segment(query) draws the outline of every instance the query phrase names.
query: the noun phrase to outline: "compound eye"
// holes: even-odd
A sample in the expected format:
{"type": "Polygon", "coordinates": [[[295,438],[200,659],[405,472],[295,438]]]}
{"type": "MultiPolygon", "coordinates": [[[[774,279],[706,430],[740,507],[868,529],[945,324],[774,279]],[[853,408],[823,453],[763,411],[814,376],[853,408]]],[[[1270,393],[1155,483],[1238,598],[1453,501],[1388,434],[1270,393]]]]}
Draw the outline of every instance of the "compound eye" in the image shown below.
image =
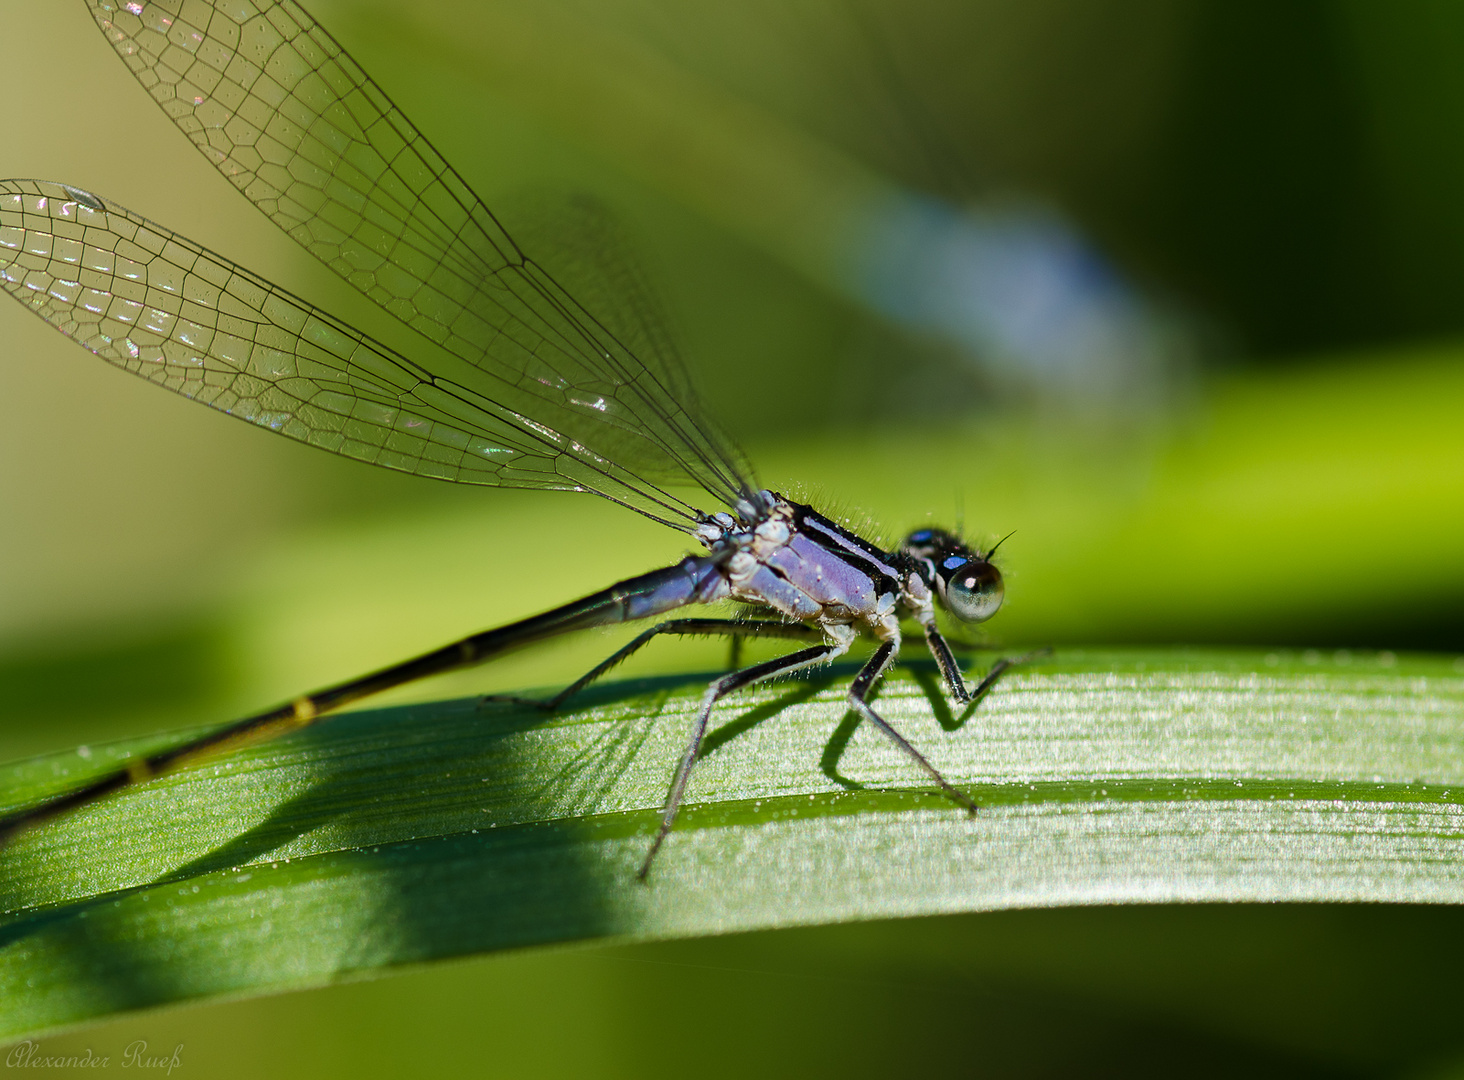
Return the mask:
{"type": "Polygon", "coordinates": [[[948,559],[937,571],[944,583],[943,593],[946,606],[952,615],[964,622],[974,623],[989,620],[999,609],[1004,599],[1004,584],[999,571],[991,564],[982,560],[965,560],[952,567],[953,559],[948,559]]]}

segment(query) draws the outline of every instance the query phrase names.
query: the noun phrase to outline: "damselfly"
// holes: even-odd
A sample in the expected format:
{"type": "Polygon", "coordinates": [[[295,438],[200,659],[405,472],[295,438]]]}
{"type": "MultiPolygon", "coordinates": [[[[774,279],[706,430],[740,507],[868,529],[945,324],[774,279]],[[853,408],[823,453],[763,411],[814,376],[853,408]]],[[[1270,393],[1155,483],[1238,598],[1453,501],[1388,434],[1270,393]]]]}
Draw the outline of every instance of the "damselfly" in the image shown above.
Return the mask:
{"type": "Polygon", "coordinates": [[[918,625],[952,696],[963,704],[980,695],[1009,663],[999,660],[975,691],[969,689],[934,616],[937,602],[963,623],[990,619],[1003,601],[1003,582],[990,557],[948,532],[925,527],[889,552],[809,507],[758,486],[740,451],[699,408],[682,365],[622,274],[600,276],[625,286],[618,296],[576,297],[515,243],[464,181],[338,43],[292,0],[86,0],[104,34],[151,96],[240,192],[326,265],[422,337],[426,359],[414,361],[225,258],[91,193],[62,184],[24,180],[0,181],[0,283],[14,298],[101,358],[213,408],[331,452],[393,469],[457,483],[592,492],[696,539],[705,551],[540,615],[483,632],[383,670],[306,695],[130,765],[0,822],[0,838],[243,742],[303,728],[334,710],[385,689],[490,659],[510,649],[575,630],[651,618],[691,605],[733,600],[761,610],[765,618],[677,618],[655,624],[545,704],[555,707],[662,633],[806,641],[797,651],[731,672],[708,685],[641,876],[671,829],[717,700],[750,684],[834,661],[866,633],[878,643],[848,690],[853,709],[884,733],[952,799],[973,812],[976,806],[868,704],[871,692],[900,654],[902,619],[918,625]],[[676,493],[691,484],[721,508],[703,510],[676,493]]]}

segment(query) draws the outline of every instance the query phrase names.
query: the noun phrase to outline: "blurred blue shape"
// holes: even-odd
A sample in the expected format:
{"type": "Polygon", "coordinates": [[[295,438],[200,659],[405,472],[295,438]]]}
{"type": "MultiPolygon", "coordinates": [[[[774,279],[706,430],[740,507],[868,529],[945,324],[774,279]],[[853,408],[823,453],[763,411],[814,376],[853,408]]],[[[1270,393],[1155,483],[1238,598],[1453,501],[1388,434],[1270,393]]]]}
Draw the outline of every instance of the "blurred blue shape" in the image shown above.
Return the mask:
{"type": "Polygon", "coordinates": [[[1175,332],[1084,237],[1056,213],[1039,207],[961,209],[927,196],[902,191],[887,200],[862,225],[845,283],[861,301],[907,328],[945,338],[966,350],[981,366],[1005,382],[1028,386],[1041,394],[1105,411],[1154,401],[1181,352],[1175,332]]]}

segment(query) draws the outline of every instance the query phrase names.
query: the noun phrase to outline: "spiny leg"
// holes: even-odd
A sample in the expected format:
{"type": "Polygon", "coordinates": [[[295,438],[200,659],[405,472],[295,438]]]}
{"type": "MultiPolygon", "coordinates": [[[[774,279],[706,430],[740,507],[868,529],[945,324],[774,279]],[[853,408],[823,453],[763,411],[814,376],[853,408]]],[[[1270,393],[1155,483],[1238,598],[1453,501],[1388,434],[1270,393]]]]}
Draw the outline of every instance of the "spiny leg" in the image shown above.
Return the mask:
{"type": "Polygon", "coordinates": [[[990,689],[1005,671],[1011,668],[1028,662],[1041,656],[1050,655],[1050,648],[1042,648],[1017,657],[1002,657],[995,662],[977,686],[970,691],[970,701],[975,702],[980,700],[990,689]]]}
{"type": "Polygon", "coordinates": [[[932,623],[924,627],[927,644],[955,701],[963,705],[980,700],[990,689],[1005,671],[1013,667],[1050,654],[1052,649],[1044,647],[1014,658],[1004,657],[998,659],[974,689],[968,689],[948,642],[932,623]]]}
{"type": "Polygon", "coordinates": [[[801,624],[762,620],[748,621],[688,618],[667,621],[647,629],[577,680],[551,698],[543,700],[504,695],[486,695],[479,699],[481,703],[502,702],[531,706],[549,711],[555,710],[567,699],[579,692],[633,655],[659,634],[672,634],[686,636],[731,636],[734,643],[748,637],[807,639],[822,636],[817,629],[801,624]]]}
{"type": "Polygon", "coordinates": [[[975,814],[978,808],[972,799],[952,786],[934,766],[868,704],[867,698],[874,685],[886,673],[898,654],[897,642],[887,641],[879,646],[874,654],[857,675],[849,691],[849,699],[857,712],[886,735],[930,776],[948,796],[975,814]]]}
{"type": "Polygon", "coordinates": [[[711,683],[706,691],[685,752],[679,764],[668,793],[660,828],[637,874],[639,879],[645,880],[653,860],[673,825],[683,798],[690,773],[697,760],[713,707],[719,699],[737,690],[766,679],[832,660],[846,652],[849,646],[847,642],[839,642],[805,649],[734,672],[711,683]]]}
{"type": "Polygon", "coordinates": [[[948,643],[933,623],[924,627],[926,641],[929,649],[953,698],[960,704],[967,704],[972,698],[966,687],[963,676],[948,643]]]}

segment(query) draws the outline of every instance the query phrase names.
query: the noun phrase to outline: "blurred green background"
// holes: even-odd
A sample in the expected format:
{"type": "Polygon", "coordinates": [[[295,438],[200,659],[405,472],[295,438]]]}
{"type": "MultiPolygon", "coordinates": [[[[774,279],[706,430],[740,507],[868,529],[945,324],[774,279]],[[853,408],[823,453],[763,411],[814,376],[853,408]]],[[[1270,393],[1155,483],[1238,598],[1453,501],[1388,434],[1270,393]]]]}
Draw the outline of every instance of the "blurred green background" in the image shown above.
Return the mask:
{"type": "MultiPolygon", "coordinates": [[[[310,6],[511,225],[528,192],[591,190],[623,216],[657,282],[704,395],[754,455],[766,483],[869,514],[890,532],[962,516],[977,540],[1004,536],[1009,606],[991,628],[997,642],[1280,643],[1318,648],[1455,650],[1464,645],[1464,423],[1464,66],[1464,11],[1443,3],[996,2],[679,4],[658,0],[389,4],[381,0],[320,0],[310,6]],[[911,205],[1076,250],[1129,348],[1046,350],[921,308],[944,250],[913,246],[879,263],[911,205]],[[919,296],[880,294],[893,276],[919,296]]],[[[108,368],[11,303],[0,305],[0,507],[0,752],[9,757],[228,716],[566,599],[678,555],[683,539],[610,506],[568,496],[455,489],[338,461],[198,408],[108,368]]],[[[1131,919],[1136,969],[1170,948],[1130,913],[1040,913],[973,921],[990,940],[1066,940],[1065,961],[968,965],[953,999],[927,959],[860,965],[854,938],[796,938],[778,978],[708,974],[726,968],[769,969],[769,938],[596,955],[546,954],[457,966],[364,987],[175,1013],[166,1021],[200,1047],[221,1030],[266,1046],[286,1013],[301,1031],[281,1067],[328,1071],[299,1046],[340,1044],[399,1024],[398,1048],[429,1037],[443,1058],[495,1068],[472,1019],[441,1024],[438,1007],[482,995],[486,1009],[555,1010],[554,1027],[620,1034],[622,1054],[543,1060],[568,1072],[661,1069],[656,1002],[691,979],[716,1007],[683,1017],[713,1049],[754,1018],[807,1006],[808,1047],[862,1022],[849,987],[867,979],[882,1003],[905,978],[946,1001],[930,1018],[998,1011],[1008,1020],[936,1039],[944,1062],[981,1057],[992,1075],[1053,1075],[1101,1057],[1099,1072],[1161,1072],[1140,1045],[1259,1071],[1366,1073],[1446,1064],[1461,1042],[1374,1038],[1287,1013],[1214,1009],[1223,994],[1194,993],[1191,1013],[1098,976],[1115,920],[1131,919]],[[1074,1032],[1071,1053],[1024,1063],[1019,1049],[1058,1027],[1074,1032]]],[[[0,171],[87,187],[232,257],[410,352],[403,333],[269,226],[190,148],[112,54],[81,4],[0,0],[0,59],[14,105],[0,113],[0,171]]],[[[1458,948],[1464,925],[1452,912],[1357,917],[1212,911],[1150,914],[1182,939],[1268,941],[1291,967],[1255,958],[1256,979],[1285,979],[1320,958],[1425,925],[1440,948],[1458,948]]],[[[549,684],[585,669],[613,645],[595,636],[403,693],[424,697],[549,684]]],[[[489,1027],[506,1061],[530,1063],[549,1030],[526,1021],[489,1027]]],[[[707,670],[721,651],[683,642],[646,657],[639,670],[707,670]]],[[[339,1057],[344,1073],[400,1072],[390,1055],[339,1057]]],[[[1408,1001],[1448,990],[1416,974],[1398,976],[1408,1001]]],[[[860,1062],[833,1052],[790,1071],[835,1071],[860,1062]]]]}

